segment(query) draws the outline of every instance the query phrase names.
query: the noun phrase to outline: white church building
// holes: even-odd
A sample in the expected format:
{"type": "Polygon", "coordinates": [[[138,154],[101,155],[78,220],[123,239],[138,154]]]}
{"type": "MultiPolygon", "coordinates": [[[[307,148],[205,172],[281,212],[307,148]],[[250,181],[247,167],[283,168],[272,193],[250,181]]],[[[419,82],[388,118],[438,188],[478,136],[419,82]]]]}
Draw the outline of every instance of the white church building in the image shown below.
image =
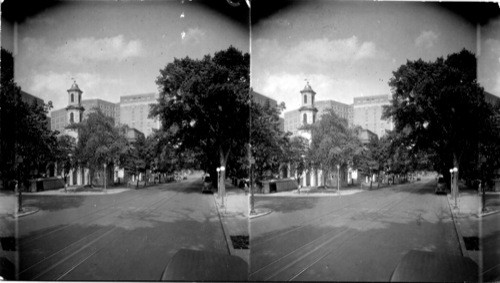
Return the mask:
{"type": "MultiPolygon", "coordinates": [[[[311,130],[300,128],[306,125],[314,124],[321,117],[317,117],[318,110],[315,106],[315,97],[316,93],[312,88],[308,81],[304,88],[300,91],[301,97],[301,106],[298,110],[300,119],[300,126],[296,135],[306,138],[311,145],[312,137],[311,130]]],[[[317,187],[324,186],[326,181],[326,185],[331,186],[336,186],[337,182],[337,172],[331,172],[331,176],[324,178],[322,170],[311,168],[311,166],[307,166],[300,177],[300,187],[317,187]]],[[[340,167],[340,179],[341,185],[351,181],[352,178],[356,178],[357,172],[349,168],[340,167]]],[[[294,176],[290,176],[291,168],[289,163],[284,178],[292,178],[299,179],[296,171],[294,176]]]]}

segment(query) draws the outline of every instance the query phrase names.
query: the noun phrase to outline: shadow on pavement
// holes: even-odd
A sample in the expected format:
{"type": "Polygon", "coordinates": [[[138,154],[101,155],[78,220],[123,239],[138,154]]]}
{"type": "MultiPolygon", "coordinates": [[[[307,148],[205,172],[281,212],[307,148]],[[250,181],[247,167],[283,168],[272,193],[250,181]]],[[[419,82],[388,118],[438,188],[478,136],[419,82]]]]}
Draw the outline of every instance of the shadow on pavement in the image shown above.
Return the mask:
{"type": "Polygon", "coordinates": [[[77,208],[83,205],[86,196],[64,196],[64,197],[45,195],[31,195],[27,196],[23,196],[23,206],[32,206],[36,207],[41,210],[54,211],[72,208],[77,208]]]}
{"type": "Polygon", "coordinates": [[[315,207],[319,200],[318,198],[306,198],[308,197],[301,198],[297,198],[291,203],[290,198],[276,197],[264,197],[260,198],[257,196],[255,197],[256,203],[256,207],[270,209],[274,212],[279,212],[284,213],[297,211],[302,210],[311,209],[315,207]]]}

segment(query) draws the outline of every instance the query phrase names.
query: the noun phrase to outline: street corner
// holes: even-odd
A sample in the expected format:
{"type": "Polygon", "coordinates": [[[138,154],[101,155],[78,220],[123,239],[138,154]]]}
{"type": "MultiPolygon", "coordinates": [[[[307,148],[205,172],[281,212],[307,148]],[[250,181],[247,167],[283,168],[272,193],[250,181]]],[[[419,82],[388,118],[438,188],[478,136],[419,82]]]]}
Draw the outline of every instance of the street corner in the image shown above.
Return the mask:
{"type": "Polygon", "coordinates": [[[38,212],[40,209],[36,207],[26,206],[27,207],[23,207],[22,211],[17,211],[14,213],[12,215],[13,218],[18,218],[30,215],[38,212]]]}
{"type": "Polygon", "coordinates": [[[489,208],[487,207],[484,211],[480,211],[477,216],[479,218],[480,218],[495,214],[500,213],[500,209],[498,208],[489,208]]]}
{"type": "Polygon", "coordinates": [[[270,209],[260,208],[256,208],[254,211],[254,213],[249,213],[249,217],[250,219],[254,219],[260,217],[268,215],[272,213],[272,210],[270,209]]]}

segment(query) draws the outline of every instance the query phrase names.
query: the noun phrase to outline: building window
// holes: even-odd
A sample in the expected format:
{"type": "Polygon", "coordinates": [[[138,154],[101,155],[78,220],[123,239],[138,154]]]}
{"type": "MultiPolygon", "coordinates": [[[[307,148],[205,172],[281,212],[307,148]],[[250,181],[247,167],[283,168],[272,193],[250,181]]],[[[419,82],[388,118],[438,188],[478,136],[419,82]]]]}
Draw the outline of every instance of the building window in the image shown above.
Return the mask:
{"type": "Polygon", "coordinates": [[[72,92],[71,97],[71,103],[75,102],[74,101],[74,95],[72,92]]]}
{"type": "Polygon", "coordinates": [[[307,116],[305,112],[303,115],[303,124],[307,124],[307,116]]]}
{"type": "Polygon", "coordinates": [[[304,95],[304,104],[307,104],[307,95],[304,95]]]}
{"type": "MultiPolygon", "coordinates": [[[[70,123],[73,123],[74,121],[74,117],[73,113],[70,113],[70,123]]],[[[73,96],[72,97],[73,99],[73,96]]]]}

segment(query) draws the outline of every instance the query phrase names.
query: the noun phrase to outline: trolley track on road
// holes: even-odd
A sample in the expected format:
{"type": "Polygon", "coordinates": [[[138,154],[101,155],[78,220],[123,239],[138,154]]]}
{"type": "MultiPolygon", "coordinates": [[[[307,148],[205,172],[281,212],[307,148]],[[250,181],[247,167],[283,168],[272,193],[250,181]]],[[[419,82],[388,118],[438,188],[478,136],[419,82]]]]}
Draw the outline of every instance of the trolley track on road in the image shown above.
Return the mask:
{"type": "MultiPolygon", "coordinates": [[[[109,236],[121,226],[115,223],[113,227],[105,226],[94,231],[63,248],[53,252],[27,267],[21,270],[18,274],[19,279],[44,280],[58,280],[62,278],[105,247],[107,243],[111,240],[109,236]]],[[[178,195],[182,191],[178,191],[166,198],[156,199],[144,206],[142,206],[147,208],[136,208],[131,212],[143,212],[143,217],[136,219],[125,219],[117,221],[132,223],[142,221],[144,217],[151,215],[157,210],[178,195]]],[[[83,222],[88,224],[117,214],[122,211],[113,211],[112,215],[106,214],[88,221],[83,222]]],[[[126,203],[140,196],[135,196],[119,203],[126,203]]],[[[64,229],[60,229],[44,235],[45,237],[56,232],[64,229]]],[[[65,225],[65,229],[70,228],[65,225]]]]}
{"type": "MultiPolygon", "coordinates": [[[[341,242],[341,245],[363,233],[355,231],[353,235],[348,235],[348,232],[354,231],[348,227],[338,232],[338,228],[332,228],[317,238],[297,248],[290,251],[267,264],[250,273],[249,276],[250,280],[292,280],[296,278],[306,271],[315,264],[333,252],[338,246],[328,248],[328,245],[340,237],[344,236],[349,236],[341,242]],[[309,259],[310,264],[292,270],[298,269],[298,272],[291,272],[294,273],[286,278],[275,278],[279,275],[293,267],[307,261],[304,259],[309,259]],[[284,262],[288,258],[293,259],[289,262],[284,262]]],[[[372,209],[364,212],[375,213],[390,209],[396,206],[410,197],[404,196],[396,200],[391,200],[383,204],[383,206],[376,209],[372,209]]],[[[293,231],[310,227],[310,223],[315,222],[320,218],[322,219],[326,216],[331,214],[339,209],[308,221],[303,222],[308,224],[297,227],[293,231]]],[[[416,191],[419,192],[428,189],[426,182],[416,191]]],[[[336,215],[335,219],[346,214],[336,215]]],[[[288,229],[284,234],[291,233],[288,229]]],[[[381,215],[374,220],[381,219],[381,215]]],[[[356,203],[364,203],[365,201],[356,203]]]]}

